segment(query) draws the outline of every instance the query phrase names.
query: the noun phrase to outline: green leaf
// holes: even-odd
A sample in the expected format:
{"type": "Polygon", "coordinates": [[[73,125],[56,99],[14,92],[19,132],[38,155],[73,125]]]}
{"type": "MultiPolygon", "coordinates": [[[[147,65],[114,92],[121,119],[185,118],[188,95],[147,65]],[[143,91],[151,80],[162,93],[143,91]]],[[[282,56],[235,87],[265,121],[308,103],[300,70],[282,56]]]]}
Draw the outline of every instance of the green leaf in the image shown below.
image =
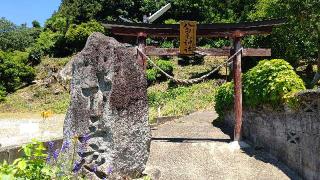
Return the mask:
{"type": "Polygon", "coordinates": [[[21,170],[25,170],[27,166],[27,162],[24,160],[22,160],[18,162],[17,167],[21,170]]]}
{"type": "Polygon", "coordinates": [[[32,155],[32,149],[27,145],[23,146],[22,148],[26,156],[29,157],[32,155]]]}
{"type": "Polygon", "coordinates": [[[15,165],[21,161],[23,159],[19,158],[15,160],[14,159],[13,165],[15,165]]]}

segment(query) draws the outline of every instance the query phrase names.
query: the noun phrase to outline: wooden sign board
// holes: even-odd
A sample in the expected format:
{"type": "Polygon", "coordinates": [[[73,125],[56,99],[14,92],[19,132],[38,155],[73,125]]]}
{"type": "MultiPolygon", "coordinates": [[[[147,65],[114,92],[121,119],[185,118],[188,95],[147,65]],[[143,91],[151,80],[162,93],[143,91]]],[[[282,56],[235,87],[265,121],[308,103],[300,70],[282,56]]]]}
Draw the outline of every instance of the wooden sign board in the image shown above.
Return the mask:
{"type": "Polygon", "coordinates": [[[196,49],[196,40],[197,22],[195,21],[180,21],[180,54],[183,55],[189,55],[194,54],[194,52],[196,49]]]}

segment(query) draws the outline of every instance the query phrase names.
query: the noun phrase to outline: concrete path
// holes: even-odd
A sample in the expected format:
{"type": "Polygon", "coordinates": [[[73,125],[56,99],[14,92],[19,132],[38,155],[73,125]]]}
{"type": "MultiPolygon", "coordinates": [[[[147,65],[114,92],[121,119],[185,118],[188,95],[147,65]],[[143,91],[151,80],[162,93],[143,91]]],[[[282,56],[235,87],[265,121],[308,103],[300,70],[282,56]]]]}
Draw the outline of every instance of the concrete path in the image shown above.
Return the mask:
{"type": "Polygon", "coordinates": [[[206,180],[221,179],[240,180],[255,179],[276,180],[295,179],[296,176],[285,166],[269,155],[261,150],[256,151],[252,148],[241,150],[233,150],[230,146],[230,137],[219,128],[212,126],[212,121],[218,117],[214,112],[198,112],[188,116],[160,125],[154,128],[152,132],[153,138],[151,145],[151,152],[147,166],[146,173],[152,176],[159,177],[163,180],[206,180]]]}

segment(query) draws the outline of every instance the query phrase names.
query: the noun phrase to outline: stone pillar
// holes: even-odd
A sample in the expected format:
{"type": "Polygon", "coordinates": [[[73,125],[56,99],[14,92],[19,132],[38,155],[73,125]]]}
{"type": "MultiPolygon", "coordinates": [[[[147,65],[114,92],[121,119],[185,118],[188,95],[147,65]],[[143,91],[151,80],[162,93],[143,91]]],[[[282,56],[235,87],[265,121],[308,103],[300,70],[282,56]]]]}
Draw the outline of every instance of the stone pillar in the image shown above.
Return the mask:
{"type": "Polygon", "coordinates": [[[114,179],[137,176],[143,172],[148,158],[151,136],[148,121],[147,84],[144,72],[143,67],[137,63],[136,56],[137,51],[135,47],[127,47],[110,37],[107,37],[100,33],[93,33],[88,39],[85,48],[73,58],[73,72],[71,84],[71,102],[66,117],[64,127],[64,144],[71,144],[66,153],[65,160],[73,161],[73,170],[83,172],[91,179],[114,179]]]}

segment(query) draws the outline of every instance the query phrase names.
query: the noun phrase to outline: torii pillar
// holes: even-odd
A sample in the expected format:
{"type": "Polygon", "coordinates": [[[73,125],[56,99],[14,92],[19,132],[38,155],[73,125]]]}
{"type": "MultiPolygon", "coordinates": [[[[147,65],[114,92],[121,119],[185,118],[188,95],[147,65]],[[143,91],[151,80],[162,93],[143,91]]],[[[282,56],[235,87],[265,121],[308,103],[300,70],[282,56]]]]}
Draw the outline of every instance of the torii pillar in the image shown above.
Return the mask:
{"type": "MultiPolygon", "coordinates": [[[[237,54],[233,60],[233,66],[234,72],[233,70],[234,82],[234,94],[235,92],[234,101],[234,109],[235,117],[234,136],[234,141],[239,141],[241,140],[241,136],[242,116],[242,84],[241,65],[241,60],[242,52],[237,54]]],[[[234,40],[233,44],[234,48],[234,52],[240,51],[241,47],[241,40],[242,34],[238,33],[235,33],[233,40],[234,40]]]]}

